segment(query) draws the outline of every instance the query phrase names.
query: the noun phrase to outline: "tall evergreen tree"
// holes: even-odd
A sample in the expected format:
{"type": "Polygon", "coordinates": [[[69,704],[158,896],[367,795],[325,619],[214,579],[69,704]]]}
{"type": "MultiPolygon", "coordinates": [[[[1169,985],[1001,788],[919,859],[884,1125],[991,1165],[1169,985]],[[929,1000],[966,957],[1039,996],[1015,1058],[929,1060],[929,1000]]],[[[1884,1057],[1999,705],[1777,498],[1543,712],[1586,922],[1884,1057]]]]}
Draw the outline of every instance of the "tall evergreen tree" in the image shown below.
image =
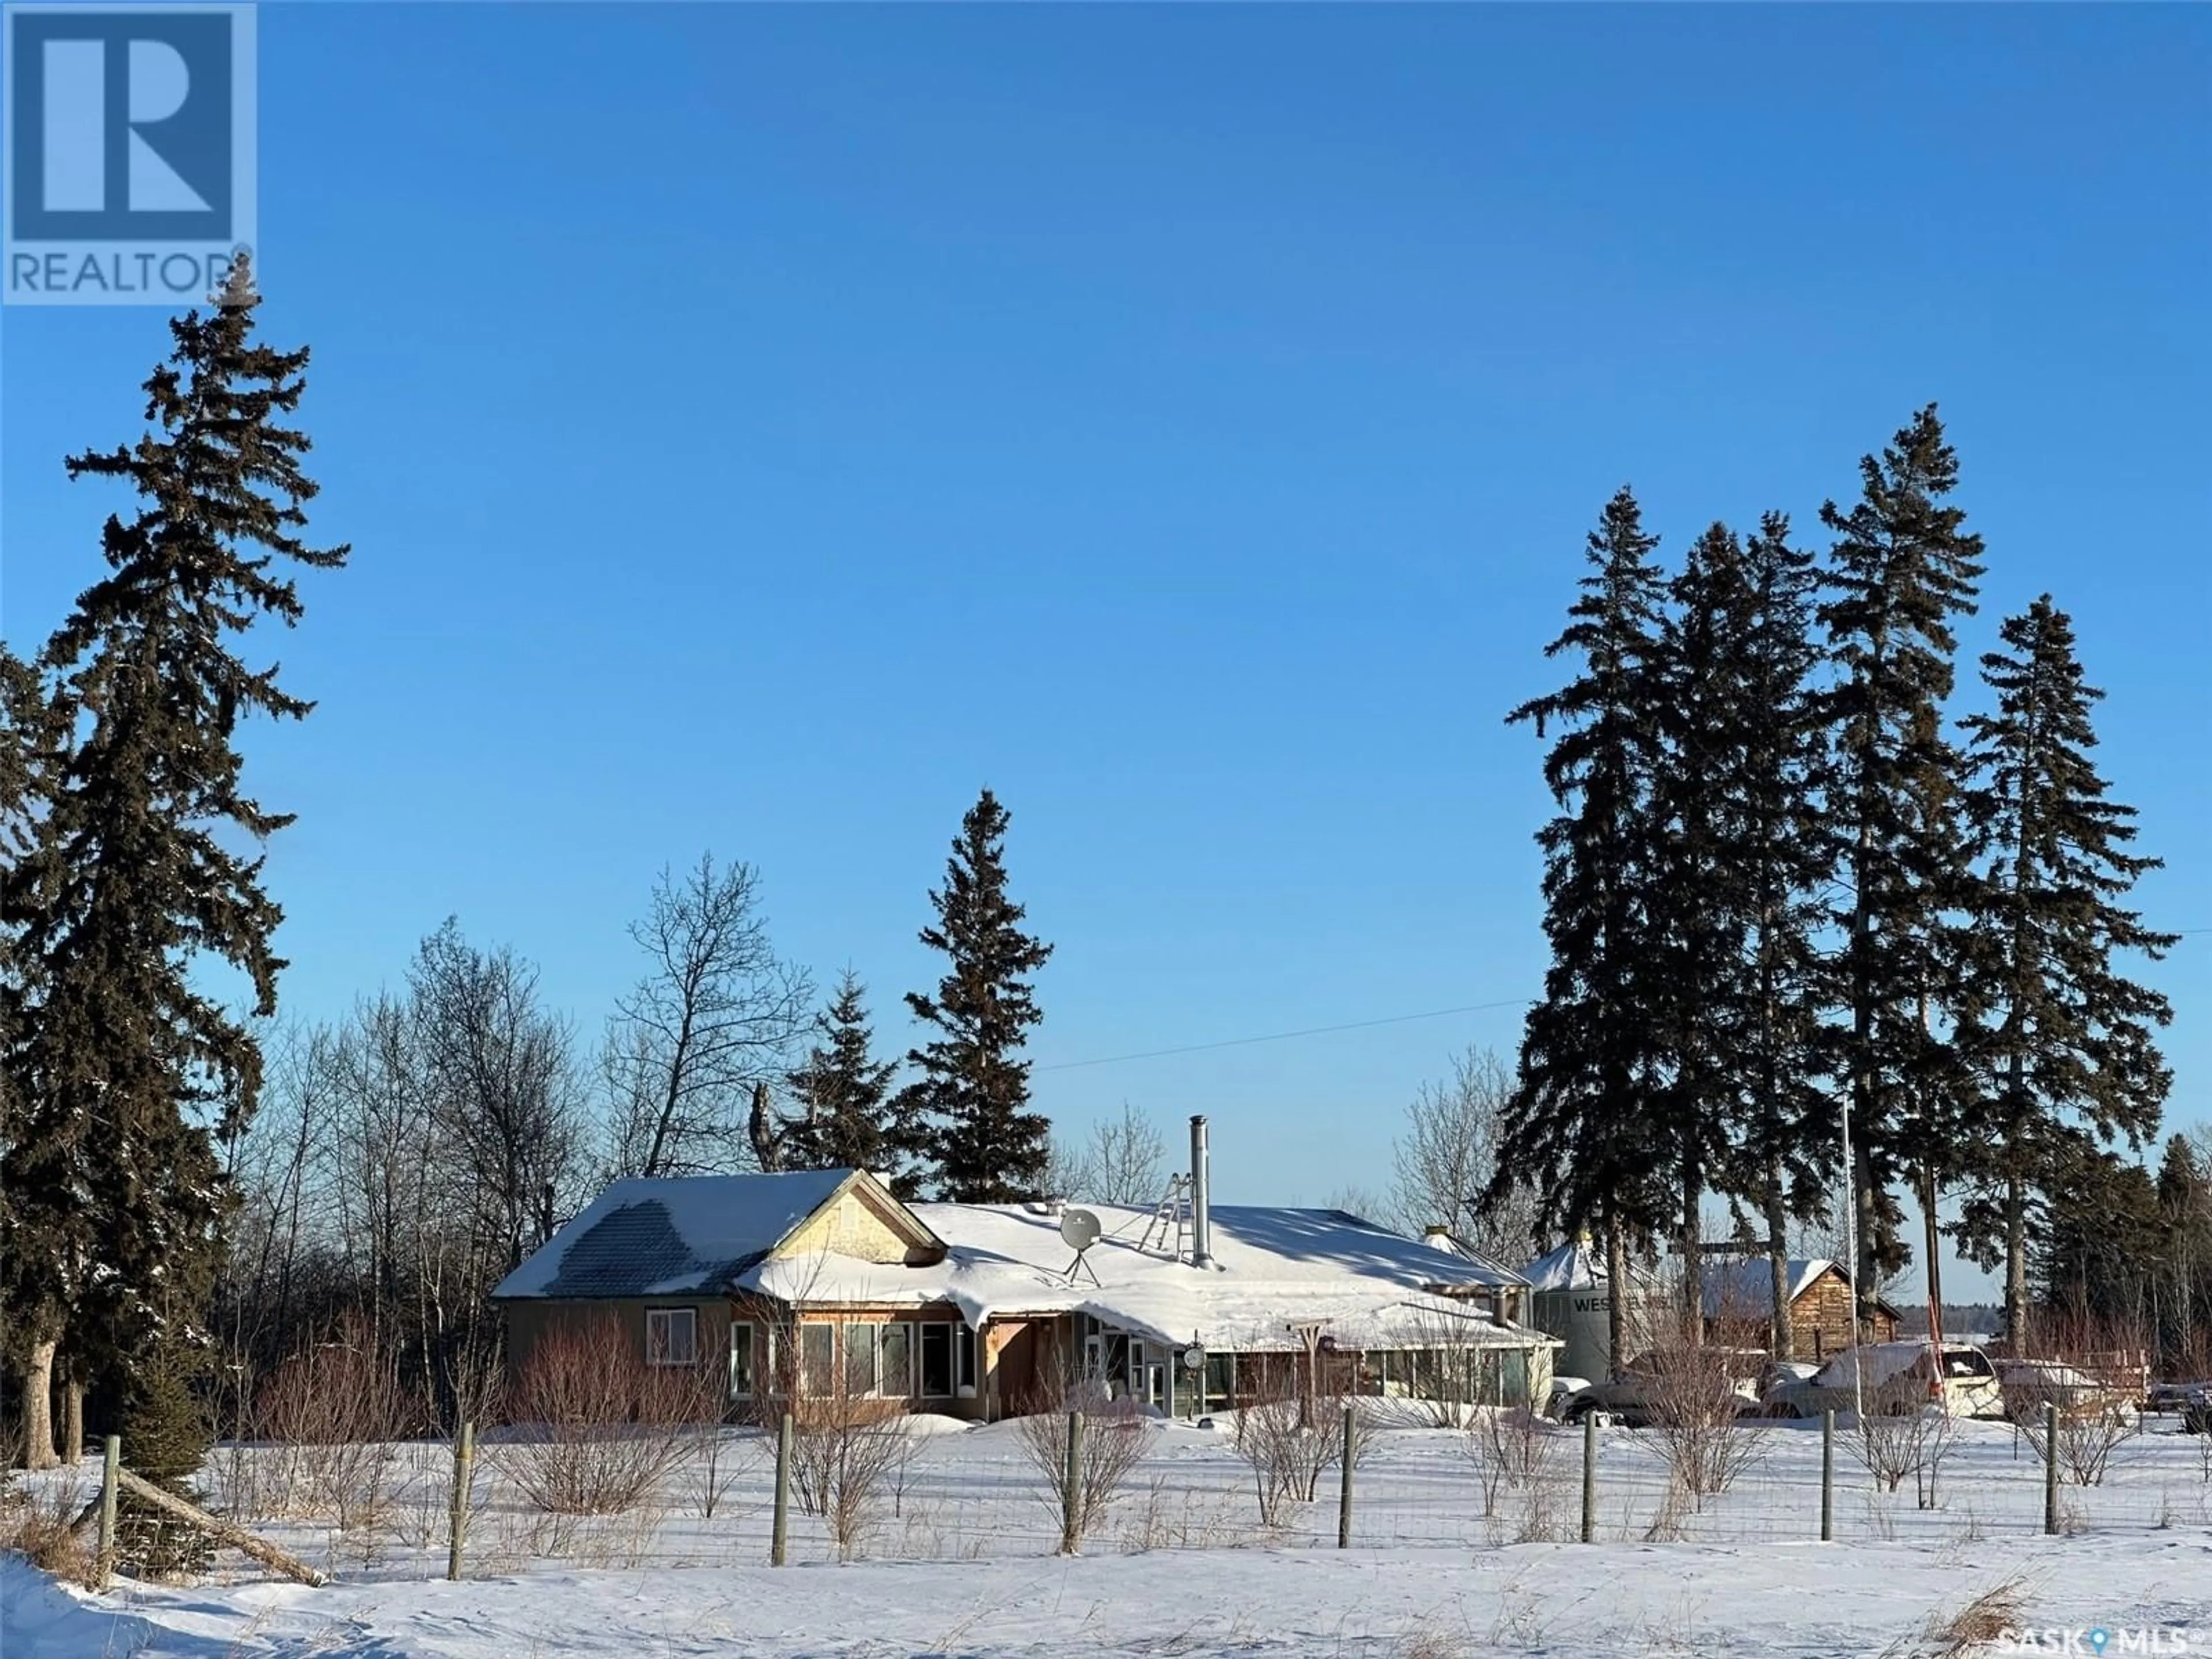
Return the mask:
{"type": "MultiPolygon", "coordinates": [[[[1563,1237],[1587,1226],[1603,1234],[1614,1285],[1626,1285],[1628,1249],[1646,1244],[1674,1212],[1669,1186],[1678,1154],[1664,1109],[1666,1035],[1655,1015],[1654,978],[1660,969],[1647,902],[1656,865],[1656,781],[1663,757],[1658,720],[1663,582],[1633,494],[1625,487],[1608,502],[1586,546],[1589,567],[1565,629],[1546,652],[1575,660],[1577,672],[1565,687],[1514,708],[1508,723],[1533,722],[1540,737],[1559,728],[1544,763],[1545,781],[1559,810],[1536,834],[1544,858],[1545,931],[1552,950],[1542,997],[1528,1012],[1489,1202],[1525,1182],[1543,1200],[1545,1230],[1563,1237]]],[[[1624,1297],[1613,1298],[1613,1353],[1625,1357],[1624,1297]]]]}
{"type": "Polygon", "coordinates": [[[997,1202],[1030,1198],[1040,1193],[1049,1158],[1049,1120],[1029,1109],[1029,1061],[1020,1054],[1029,1030],[1042,1019],[1028,978],[1049,959],[1053,947],[1021,929],[1025,910],[1009,897],[1003,845],[1010,815],[988,787],[964,817],[948,862],[945,885],[930,896],[939,921],[920,933],[921,943],[945,954],[949,964],[934,996],[909,992],[905,1000],[916,1019],[936,1029],[936,1035],[907,1056],[922,1075],[902,1094],[900,1119],[908,1133],[927,1133],[934,1185],[940,1196],[960,1201],[997,1202]]]}
{"type": "Polygon", "coordinates": [[[2148,1312],[2164,1228],[2154,1181],[2143,1166],[2075,1137],[2056,1148],[2048,1191],[2040,1199],[2041,1219],[2030,1250],[2031,1277],[2036,1300],[2045,1313],[2081,1327],[2071,1334],[2078,1345],[2097,1346],[2096,1328],[2140,1330],[2148,1312]]]}
{"type": "Polygon", "coordinates": [[[1832,917],[1842,935],[1832,999],[1840,1013],[1830,1061],[1847,1093],[1852,1128],[1858,1260],[1855,1277],[1863,1310],[1871,1315],[1881,1282],[1905,1262],[1897,1183],[1913,1179],[1932,1221],[1935,1186],[1948,1175],[1968,1083],[1953,1035],[1960,1009],[1962,939],[1959,919],[1970,875],[1956,811],[1963,763],[1944,732],[1943,706],[1954,686],[1954,618],[1973,610],[1983,545],[1950,499],[1958,484],[1958,461],[1932,404],[1917,414],[1881,454],[1862,459],[1862,497],[1847,510],[1825,503],[1821,520],[1833,533],[1827,600],[1819,611],[1840,677],[1826,699],[1835,763],[1826,804],[1844,898],[1832,917]]]}
{"type": "MultiPolygon", "coordinates": [[[[262,1066],[252,1029],[213,995],[201,970],[220,963],[245,978],[256,1016],[273,1012],[280,962],[270,945],[282,913],[263,887],[259,845],[291,820],[245,793],[235,733],[247,715],[301,719],[313,706],[279,687],[276,667],[248,668],[236,645],[258,620],[294,623],[302,612],[291,568],[342,565],[346,549],[313,549],[301,537],[313,486],[300,467],[309,441],[286,422],[300,403],[307,351],[280,351],[253,340],[255,295],[242,260],[210,308],[171,321],[174,351],[145,384],[149,430],[132,447],[70,458],[70,475],[122,480],[141,498],[137,512],[106,522],[107,575],[85,591],[40,659],[70,743],[33,848],[0,877],[20,951],[42,964],[36,1000],[24,1007],[6,1060],[24,1112],[2,1170],[15,1222],[44,1249],[11,1282],[12,1316],[66,1327],[64,1339],[123,1382],[126,1406],[150,1398],[155,1379],[135,1375],[149,1352],[184,1368],[202,1351],[198,1326],[220,1251],[228,1200],[214,1138],[252,1110],[262,1066]]],[[[178,1461],[164,1453],[157,1475],[173,1478],[178,1461]]]]}
{"type": "Polygon", "coordinates": [[[1702,1202],[1714,1176],[1725,1167],[1737,1112],[1730,1062],[1743,1010],[1740,949],[1747,907],[1741,863],[1730,856],[1735,814],[1730,796],[1745,718],[1736,657],[1745,617],[1741,542],[1724,525],[1714,524],[1692,544],[1670,587],[1656,660],[1654,713],[1664,751],[1656,772],[1651,809],[1653,862],[1644,883],[1652,963],[1650,1010],[1665,1048],[1664,1086],[1657,1097],[1678,1183],[1677,1239],[1686,1329],[1701,1329],[1703,1300],[1702,1202]]]}
{"type": "Polygon", "coordinates": [[[913,1149],[895,1146],[889,1111],[891,1079],[897,1068],[895,1061],[878,1061],[872,1054],[873,1036],[862,981],[848,969],[842,974],[829,1006],[817,1016],[817,1038],[803,1064],[788,1076],[787,1085],[802,1109],[802,1116],[784,1129],[786,1156],[793,1168],[858,1168],[889,1176],[896,1191],[910,1186],[903,1164],[913,1149]]]}
{"type": "Polygon", "coordinates": [[[2161,1284],[2156,1298],[2160,1353],[2169,1374],[2193,1372],[2212,1346],[2212,1158],[2199,1158],[2184,1134],[2173,1133],[2166,1140],[2157,1177],[2156,1192],[2164,1237],[2159,1254],[2161,1284]]]}
{"type": "MultiPolygon", "coordinates": [[[[5,1360],[20,1379],[22,1443],[27,1468],[45,1469],[57,1462],[51,1409],[55,1364],[64,1310],[51,1292],[45,1263],[67,1243],[47,1229],[58,1218],[49,1207],[17,1202],[15,1180],[0,1180],[0,1310],[5,1310],[5,1360]]],[[[64,743],[54,711],[36,668],[0,644],[0,866],[20,868],[39,844],[64,743]]],[[[0,1054],[8,1058],[0,1070],[0,1170],[31,1174],[48,1158],[66,1156],[66,1143],[35,1158],[22,1141],[31,1121],[19,1054],[22,1036],[42,998],[43,963],[19,947],[33,895],[9,897],[0,918],[0,1054]]]]}
{"type": "Polygon", "coordinates": [[[1823,761],[1822,727],[1811,680],[1820,653],[1810,634],[1815,574],[1811,554],[1790,545],[1787,518],[1770,514],[1747,544],[1716,525],[1692,546],[1670,589],[1674,607],[1663,635],[1662,718],[1668,743],[1660,788],[1662,866],[1651,894],[1664,967],[1656,984],[1672,1054],[1668,1109],[1681,1156],[1681,1218],[1688,1306],[1703,1302],[1698,1235],[1702,1195],[1709,1182],[1749,1204],[1764,1224],[1772,1270],[1774,1339],[1788,1354],[1787,1237],[1790,1221],[1818,1207],[1827,1114],[1814,1072],[1820,1026],[1818,907],[1829,868],[1814,801],[1823,761]]]}
{"type": "Polygon", "coordinates": [[[2134,854],[2135,810],[2112,800],[2095,764],[2092,711],[2103,693],[2086,684],[2069,617],[2045,595],[2001,625],[2002,648],[1982,658],[1982,678],[1996,696],[1995,712],[1965,720],[1973,780],[1966,811],[1982,878],[1976,890],[1973,969],[1978,1019],[1972,1043],[1988,1114],[1975,1170],[1988,1184],[1971,1197],[1960,1222],[1966,1242],[1988,1266],[2003,1261],[2008,1332],[2017,1340],[2027,1334],[2030,1192],[2079,1160],[2065,1142],[2088,1137],[2105,1144],[2123,1134],[2137,1149],[2155,1134],[2171,1078],[2154,1035],[2172,1018],[2168,1000],[2130,978],[2122,957],[2130,953],[2157,960],[2177,939],[2149,930],[2124,902],[2137,878],[2161,861],[2134,854]]]}

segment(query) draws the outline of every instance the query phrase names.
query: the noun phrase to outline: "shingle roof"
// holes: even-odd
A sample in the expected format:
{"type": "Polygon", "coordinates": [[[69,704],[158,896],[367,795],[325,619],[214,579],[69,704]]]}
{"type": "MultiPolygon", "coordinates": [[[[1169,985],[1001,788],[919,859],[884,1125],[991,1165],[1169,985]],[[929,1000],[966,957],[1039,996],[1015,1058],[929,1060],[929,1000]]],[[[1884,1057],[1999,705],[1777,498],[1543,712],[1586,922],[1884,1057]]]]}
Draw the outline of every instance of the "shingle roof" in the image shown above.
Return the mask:
{"type": "Polygon", "coordinates": [[[774,1174],[617,1181],[498,1285],[495,1298],[592,1298],[670,1295],[723,1287],[759,1261],[857,1173],[841,1169],[774,1174]]]}

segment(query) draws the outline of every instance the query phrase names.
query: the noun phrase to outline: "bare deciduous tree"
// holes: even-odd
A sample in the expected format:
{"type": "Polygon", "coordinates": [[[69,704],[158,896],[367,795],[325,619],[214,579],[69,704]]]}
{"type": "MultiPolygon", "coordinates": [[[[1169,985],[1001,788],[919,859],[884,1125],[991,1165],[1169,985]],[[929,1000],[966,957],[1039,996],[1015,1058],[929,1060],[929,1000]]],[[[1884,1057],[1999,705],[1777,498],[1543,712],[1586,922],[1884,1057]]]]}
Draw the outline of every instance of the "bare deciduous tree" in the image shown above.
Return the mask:
{"type": "Polygon", "coordinates": [[[1405,1133],[1393,1144],[1395,1178],[1392,1220],[1414,1236],[1428,1226],[1443,1225],[1481,1253],[1509,1266],[1526,1261],[1539,1252],[1540,1225],[1535,1194],[1522,1186],[1488,1206],[1480,1200],[1497,1173],[1503,1119],[1515,1083],[1510,1067],[1492,1049],[1471,1048],[1454,1060],[1450,1078],[1423,1085],[1407,1109],[1405,1133]]]}
{"type": "Polygon", "coordinates": [[[1054,1195],[1100,1203],[1146,1206],[1161,1200],[1167,1179],[1164,1138],[1155,1122],[1126,1101],[1118,1117],[1097,1121],[1085,1140],[1072,1144],[1055,1137],[1051,1145],[1045,1190],[1054,1195]]]}
{"type": "Polygon", "coordinates": [[[503,1247],[509,1268],[548,1236],[582,1176],[582,1103],[574,1068],[568,1024],[538,1004],[536,967],[505,946],[488,951],[469,945],[452,920],[424,942],[410,973],[424,1070],[446,1124],[469,1163],[479,1224],[503,1247]]]}
{"type": "Polygon", "coordinates": [[[806,972],[775,955],[759,907],[759,877],[754,867],[743,862],[718,867],[710,852],[679,878],[665,869],[656,883],[648,915],[629,930],[648,962],[648,972],[621,1002],[609,1028],[601,1062],[610,1095],[608,1161],[612,1175],[663,1176],[720,1172],[758,1166],[747,1115],[756,1086],[788,1071],[793,1048],[808,1024],[813,988],[806,972]]]}

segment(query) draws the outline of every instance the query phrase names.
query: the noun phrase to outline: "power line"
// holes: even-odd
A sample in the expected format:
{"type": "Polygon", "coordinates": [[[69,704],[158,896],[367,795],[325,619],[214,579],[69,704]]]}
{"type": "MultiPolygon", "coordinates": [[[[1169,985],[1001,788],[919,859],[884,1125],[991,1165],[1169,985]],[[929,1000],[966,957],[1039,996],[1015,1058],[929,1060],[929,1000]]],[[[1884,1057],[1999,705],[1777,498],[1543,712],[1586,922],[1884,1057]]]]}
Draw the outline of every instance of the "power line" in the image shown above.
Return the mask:
{"type": "MultiPolygon", "coordinates": [[[[1421,1021],[1461,1014],[1527,1006],[1527,999],[1505,1000],[1238,1038],[1219,1040],[1172,1048],[1040,1065],[1034,1069],[1039,1072],[1054,1072],[1180,1055],[1421,1021]]],[[[2180,937],[2212,933],[2212,926],[2171,930],[2180,937]]]]}
{"type": "Polygon", "coordinates": [[[1179,1047],[1042,1065],[1035,1068],[1040,1072],[1067,1070],[1216,1050],[1448,1017],[1452,1015],[1527,1006],[1527,998],[1512,999],[1257,1036],[1208,1042],[1179,1047]]]}

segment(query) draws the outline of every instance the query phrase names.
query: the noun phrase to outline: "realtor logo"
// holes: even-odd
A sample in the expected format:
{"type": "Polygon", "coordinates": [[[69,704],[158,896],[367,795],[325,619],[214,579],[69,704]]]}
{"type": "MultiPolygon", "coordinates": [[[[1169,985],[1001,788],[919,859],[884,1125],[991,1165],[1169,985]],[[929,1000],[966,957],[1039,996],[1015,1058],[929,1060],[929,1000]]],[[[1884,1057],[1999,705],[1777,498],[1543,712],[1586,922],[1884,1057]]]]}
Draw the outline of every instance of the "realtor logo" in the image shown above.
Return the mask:
{"type": "Polygon", "coordinates": [[[230,258],[255,241],[255,15],[252,5],[106,6],[23,4],[6,8],[5,300],[11,303],[194,303],[218,287],[230,258]]]}

